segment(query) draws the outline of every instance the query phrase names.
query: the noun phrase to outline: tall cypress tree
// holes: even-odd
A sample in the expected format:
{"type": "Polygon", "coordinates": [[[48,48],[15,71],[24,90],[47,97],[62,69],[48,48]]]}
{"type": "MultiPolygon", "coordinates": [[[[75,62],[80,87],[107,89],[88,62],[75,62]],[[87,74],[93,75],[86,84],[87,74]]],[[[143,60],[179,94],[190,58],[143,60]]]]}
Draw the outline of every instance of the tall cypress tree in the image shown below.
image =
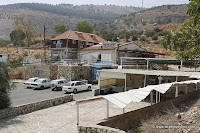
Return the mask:
{"type": "Polygon", "coordinates": [[[0,63],[0,109],[6,108],[9,107],[10,103],[11,103],[9,95],[10,89],[10,79],[8,71],[7,65],[3,63],[0,63]]]}

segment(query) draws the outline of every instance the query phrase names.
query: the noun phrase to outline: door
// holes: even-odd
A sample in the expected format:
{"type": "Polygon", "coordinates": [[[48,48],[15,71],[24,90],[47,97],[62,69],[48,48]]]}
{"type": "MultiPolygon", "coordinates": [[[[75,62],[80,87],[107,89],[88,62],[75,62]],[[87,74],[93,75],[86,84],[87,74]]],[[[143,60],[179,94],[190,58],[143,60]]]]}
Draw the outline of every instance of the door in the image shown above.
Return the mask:
{"type": "Polygon", "coordinates": [[[82,91],[83,90],[82,87],[81,82],[76,82],[75,87],[77,90],[78,91],[82,91]]]}

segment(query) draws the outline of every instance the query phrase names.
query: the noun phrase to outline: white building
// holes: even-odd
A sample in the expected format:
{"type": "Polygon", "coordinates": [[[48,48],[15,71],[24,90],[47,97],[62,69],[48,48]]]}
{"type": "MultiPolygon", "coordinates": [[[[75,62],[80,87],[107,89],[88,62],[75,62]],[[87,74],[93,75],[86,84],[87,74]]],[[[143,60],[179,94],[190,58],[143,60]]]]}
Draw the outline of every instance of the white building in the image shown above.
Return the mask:
{"type": "MultiPolygon", "coordinates": [[[[82,60],[86,60],[92,63],[93,62],[106,62],[117,63],[118,53],[117,49],[117,45],[99,44],[100,45],[96,45],[82,49],[80,53],[81,59],[82,60]]],[[[162,55],[163,54],[157,53],[149,52],[133,43],[129,43],[129,44],[120,45],[119,48],[119,56],[122,57],[136,57],[151,58],[155,58],[157,54],[158,55],[162,55]]]]}
{"type": "Polygon", "coordinates": [[[0,54],[0,62],[8,63],[9,61],[9,56],[5,54],[0,54]]]}

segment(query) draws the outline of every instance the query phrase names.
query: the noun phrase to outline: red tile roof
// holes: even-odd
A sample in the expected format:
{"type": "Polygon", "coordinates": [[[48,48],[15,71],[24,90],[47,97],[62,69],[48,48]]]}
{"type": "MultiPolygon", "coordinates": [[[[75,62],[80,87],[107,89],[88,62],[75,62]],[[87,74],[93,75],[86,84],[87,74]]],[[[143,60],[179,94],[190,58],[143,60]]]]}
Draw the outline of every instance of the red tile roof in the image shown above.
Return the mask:
{"type": "Polygon", "coordinates": [[[75,31],[68,31],[64,33],[55,37],[55,38],[50,39],[53,40],[57,40],[68,39],[77,40],[89,42],[96,43],[105,43],[108,41],[104,39],[97,35],[88,33],[81,32],[75,31]]]}

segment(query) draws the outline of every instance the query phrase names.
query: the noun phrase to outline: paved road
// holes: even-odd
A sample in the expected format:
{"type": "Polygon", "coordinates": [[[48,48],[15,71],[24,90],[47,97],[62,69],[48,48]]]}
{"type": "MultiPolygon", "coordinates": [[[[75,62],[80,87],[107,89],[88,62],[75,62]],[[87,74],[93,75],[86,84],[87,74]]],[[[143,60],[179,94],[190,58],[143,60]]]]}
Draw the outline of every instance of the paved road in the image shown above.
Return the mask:
{"type": "MultiPolygon", "coordinates": [[[[16,89],[12,90],[10,96],[11,96],[11,100],[12,102],[11,106],[16,106],[25,104],[34,102],[43,100],[48,99],[59,97],[67,95],[66,93],[65,95],[63,91],[51,91],[51,89],[50,88],[42,90],[25,89],[22,83],[16,83],[16,89]]],[[[92,91],[83,91],[85,92],[80,92],[74,95],[75,100],[78,100],[92,97],[92,91]]],[[[94,85],[93,88],[95,87],[94,85]]]]}

